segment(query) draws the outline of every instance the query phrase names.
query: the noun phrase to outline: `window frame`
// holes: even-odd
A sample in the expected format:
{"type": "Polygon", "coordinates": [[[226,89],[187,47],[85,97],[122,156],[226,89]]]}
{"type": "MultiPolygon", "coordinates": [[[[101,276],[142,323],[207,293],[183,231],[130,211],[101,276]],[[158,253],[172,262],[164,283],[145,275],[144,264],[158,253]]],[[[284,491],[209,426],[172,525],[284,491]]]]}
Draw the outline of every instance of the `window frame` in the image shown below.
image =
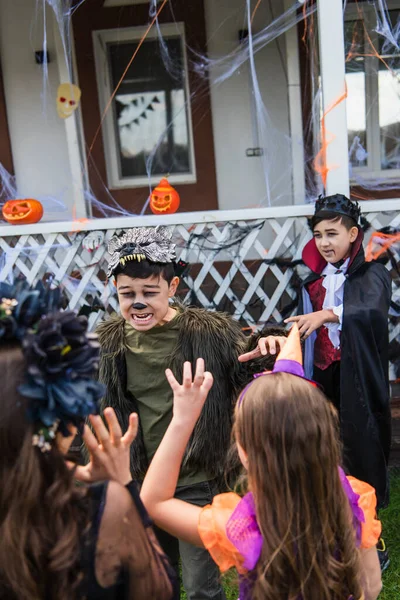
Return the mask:
{"type": "MultiPolygon", "coordinates": [[[[185,72],[184,88],[185,92],[189,143],[188,142],[190,173],[176,174],[168,174],[137,177],[122,178],[120,174],[118,155],[119,144],[114,125],[114,110],[112,106],[108,109],[103,122],[102,127],[108,187],[114,190],[118,189],[139,188],[157,184],[162,176],[167,176],[171,184],[193,184],[197,182],[196,165],[194,143],[188,68],[184,22],[168,23],[158,25],[164,38],[179,37],[181,41],[182,53],[182,60],[185,72]]],[[[101,114],[104,115],[114,88],[111,81],[111,72],[107,50],[107,44],[122,42],[139,42],[149,29],[145,26],[96,30],[92,32],[97,86],[101,114]]],[[[153,28],[146,34],[146,40],[153,40],[158,38],[158,28],[153,28]]]]}
{"type": "MultiPolygon", "coordinates": [[[[105,8],[118,7],[122,6],[137,5],[143,4],[144,5],[149,4],[149,0],[105,0],[103,6],[105,8]]],[[[157,0],[157,6],[161,1],[162,0],[157,0]]]]}
{"type": "MultiPolygon", "coordinates": [[[[351,185],[360,185],[360,180],[355,176],[361,176],[364,180],[383,179],[395,183],[396,180],[400,180],[400,169],[381,169],[380,139],[379,118],[379,88],[378,75],[379,59],[375,56],[365,56],[365,63],[366,120],[367,158],[367,165],[362,167],[352,167],[351,169],[354,174],[350,181],[351,185]],[[377,98],[377,102],[369,102],[368,98],[377,98]]],[[[344,18],[344,22],[348,21],[363,20],[369,35],[375,47],[377,46],[379,35],[374,29],[376,23],[374,19],[375,13],[373,6],[368,3],[360,0],[357,4],[347,4],[344,18]],[[362,12],[360,15],[360,8],[362,12]]],[[[400,0],[387,0],[387,10],[400,10],[400,0]]],[[[364,49],[369,42],[364,38],[364,49]]]]}

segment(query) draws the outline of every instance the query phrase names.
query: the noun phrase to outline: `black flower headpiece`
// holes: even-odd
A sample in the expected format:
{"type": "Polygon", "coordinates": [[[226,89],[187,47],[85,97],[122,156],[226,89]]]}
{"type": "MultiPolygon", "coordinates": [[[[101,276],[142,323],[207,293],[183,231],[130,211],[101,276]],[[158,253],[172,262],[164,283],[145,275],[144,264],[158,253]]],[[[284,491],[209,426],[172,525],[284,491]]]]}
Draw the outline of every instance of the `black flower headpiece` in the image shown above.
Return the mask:
{"type": "Polygon", "coordinates": [[[104,393],[104,386],[93,378],[98,369],[99,353],[99,346],[95,335],[87,334],[87,320],[85,316],[78,317],[72,312],[59,312],[41,319],[36,332],[27,335],[23,342],[23,351],[27,364],[27,380],[19,389],[20,393],[31,400],[29,408],[29,415],[32,421],[42,423],[47,427],[52,426],[55,421],[59,421],[59,431],[68,436],[67,424],[71,423],[77,425],[91,414],[97,414],[99,401],[104,393]]]}
{"type": "Polygon", "coordinates": [[[341,194],[336,194],[334,195],[323,197],[321,195],[315,204],[315,209],[314,218],[318,216],[323,216],[323,213],[336,213],[339,215],[344,215],[352,218],[357,225],[360,219],[361,209],[358,203],[353,201],[341,194]]]}
{"type": "Polygon", "coordinates": [[[2,283],[0,287],[0,342],[14,340],[22,342],[22,349],[27,365],[26,381],[18,387],[21,394],[29,399],[28,417],[38,426],[32,442],[43,451],[49,450],[57,429],[65,435],[69,435],[67,424],[80,425],[88,415],[98,413],[99,401],[104,393],[104,386],[93,379],[98,369],[99,347],[95,335],[87,333],[88,319],[83,316],[78,317],[72,312],[62,312],[57,310],[61,300],[60,289],[50,290],[40,283],[32,290],[24,282],[13,286],[2,283]]]}
{"type": "Polygon", "coordinates": [[[4,282],[0,282],[0,341],[22,340],[27,329],[34,328],[42,316],[52,312],[60,307],[61,301],[61,293],[59,288],[51,289],[45,286],[42,282],[38,282],[34,288],[30,288],[28,283],[24,280],[20,280],[15,285],[11,285],[4,282]]]}

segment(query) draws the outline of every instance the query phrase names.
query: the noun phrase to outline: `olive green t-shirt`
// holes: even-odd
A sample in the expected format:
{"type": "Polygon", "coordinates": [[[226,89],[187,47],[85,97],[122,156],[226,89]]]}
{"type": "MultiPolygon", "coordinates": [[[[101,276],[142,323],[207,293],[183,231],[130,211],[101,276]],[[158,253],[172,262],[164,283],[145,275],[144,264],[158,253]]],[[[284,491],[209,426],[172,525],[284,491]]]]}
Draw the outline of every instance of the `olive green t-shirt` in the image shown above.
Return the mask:
{"type": "MultiPolygon", "coordinates": [[[[137,401],[145,448],[149,461],[151,461],[163,437],[172,417],[173,394],[165,375],[165,370],[169,365],[170,357],[176,344],[179,331],[179,325],[176,318],[175,318],[161,326],[155,327],[145,332],[140,332],[134,329],[129,323],[125,323],[126,364],[127,368],[127,390],[133,394],[137,401]]],[[[205,472],[189,472],[185,471],[180,474],[178,486],[190,485],[208,480],[205,472]]]]}

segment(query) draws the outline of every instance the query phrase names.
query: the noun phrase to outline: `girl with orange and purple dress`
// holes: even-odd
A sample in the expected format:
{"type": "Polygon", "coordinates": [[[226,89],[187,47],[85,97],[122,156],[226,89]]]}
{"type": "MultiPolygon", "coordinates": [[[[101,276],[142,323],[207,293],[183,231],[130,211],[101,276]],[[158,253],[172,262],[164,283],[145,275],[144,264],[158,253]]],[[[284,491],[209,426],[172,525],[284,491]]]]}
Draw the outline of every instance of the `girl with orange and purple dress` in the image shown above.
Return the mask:
{"type": "Polygon", "coordinates": [[[204,362],[199,359],[193,380],[190,363],[185,363],[182,384],[178,383],[171,372],[167,370],[167,377],[174,392],[174,416],[148,471],[140,493],[147,509],[157,525],[181,539],[206,547],[223,573],[234,566],[240,575],[240,600],[282,599],[303,600],[375,600],[381,589],[381,578],[376,546],[381,530],[380,522],[376,520],[376,498],[374,489],[370,485],[346,476],[341,467],[337,415],[316,384],[305,379],[302,365],[299,334],[296,324],[271,373],[260,374],[243,391],[237,403],[235,414],[234,434],[239,455],[247,474],[247,494],[241,497],[233,493],[222,494],[214,498],[212,505],[202,508],[173,498],[183,454],[213,383],[212,374],[204,371],[204,362]]]}

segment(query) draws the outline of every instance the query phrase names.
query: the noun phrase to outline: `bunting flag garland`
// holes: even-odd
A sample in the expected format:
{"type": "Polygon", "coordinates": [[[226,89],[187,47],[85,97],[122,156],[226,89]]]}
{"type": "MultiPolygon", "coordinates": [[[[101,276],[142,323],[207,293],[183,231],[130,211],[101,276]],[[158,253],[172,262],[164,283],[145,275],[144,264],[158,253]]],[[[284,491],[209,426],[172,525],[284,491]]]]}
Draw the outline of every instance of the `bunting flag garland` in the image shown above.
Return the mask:
{"type": "MultiPolygon", "coordinates": [[[[141,119],[148,119],[147,112],[155,112],[154,105],[157,104],[162,104],[157,95],[155,95],[138,117],[134,118],[131,122],[122,126],[131,129],[133,125],[139,125],[141,119]]],[[[140,106],[139,105],[139,99],[135,98],[128,104],[124,106],[127,107],[131,104],[136,107],[140,106]]],[[[140,100],[141,104],[145,104],[145,98],[143,95],[140,100]]]]}

